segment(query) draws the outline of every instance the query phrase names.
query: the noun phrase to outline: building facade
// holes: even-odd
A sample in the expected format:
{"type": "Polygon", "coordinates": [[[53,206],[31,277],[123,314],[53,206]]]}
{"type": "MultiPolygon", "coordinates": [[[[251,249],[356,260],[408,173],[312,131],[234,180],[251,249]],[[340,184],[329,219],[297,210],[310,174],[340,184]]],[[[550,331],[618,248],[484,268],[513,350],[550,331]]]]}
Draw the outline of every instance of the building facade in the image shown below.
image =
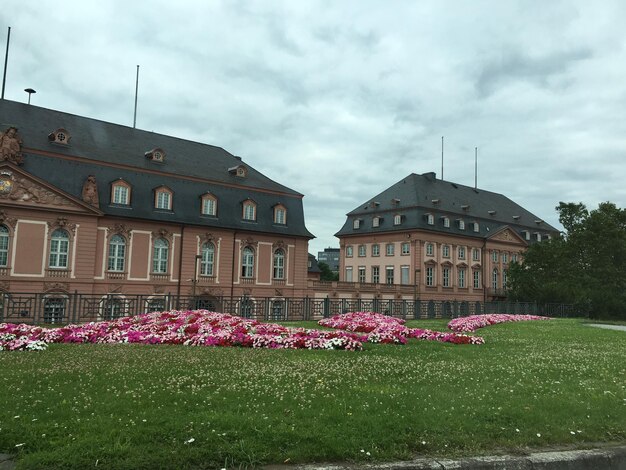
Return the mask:
{"type": "Polygon", "coordinates": [[[313,236],[305,227],[301,194],[273,181],[237,157],[221,148],[2,99],[0,103],[0,292],[48,292],[51,298],[62,299],[64,294],[78,292],[97,296],[145,294],[157,298],[166,294],[204,296],[209,299],[220,297],[302,297],[307,293],[308,242],[313,236]]]}
{"type": "Polygon", "coordinates": [[[338,274],[340,265],[340,249],[328,247],[323,250],[318,252],[318,262],[323,262],[327,264],[333,273],[338,274]]]}
{"type": "Polygon", "coordinates": [[[434,172],[420,175],[411,174],[347,214],[347,221],[336,235],[340,240],[340,281],[355,284],[355,295],[367,297],[412,298],[427,300],[455,300],[467,302],[482,302],[505,299],[509,262],[520,261],[524,251],[529,244],[548,239],[559,233],[556,229],[501,194],[437,179],[434,172]],[[383,286],[397,286],[391,293],[383,286]]]}

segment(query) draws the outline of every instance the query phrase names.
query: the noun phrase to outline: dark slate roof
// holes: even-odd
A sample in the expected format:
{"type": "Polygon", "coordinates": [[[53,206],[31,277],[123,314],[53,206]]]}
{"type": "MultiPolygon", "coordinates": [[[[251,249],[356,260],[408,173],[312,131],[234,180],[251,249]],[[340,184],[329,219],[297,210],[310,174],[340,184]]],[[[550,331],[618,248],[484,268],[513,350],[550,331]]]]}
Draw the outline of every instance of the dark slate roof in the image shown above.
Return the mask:
{"type": "Polygon", "coordinates": [[[307,269],[309,273],[321,273],[321,269],[319,267],[318,261],[314,255],[309,253],[308,256],[308,260],[311,264],[311,267],[307,269]]]}
{"type": "Polygon", "coordinates": [[[336,236],[342,236],[416,229],[441,232],[483,238],[487,237],[506,225],[520,234],[525,230],[551,235],[558,233],[556,229],[511,200],[504,195],[435,178],[435,173],[427,173],[420,175],[412,173],[382,192],[348,213],[346,222],[336,236]],[[393,225],[393,218],[397,213],[403,217],[401,225],[393,225]],[[469,225],[472,221],[480,224],[480,232],[475,233],[469,225]],[[372,221],[375,216],[381,217],[379,227],[372,227],[372,221]],[[435,218],[435,225],[428,225],[427,214],[432,214],[435,218]],[[457,219],[462,219],[466,225],[465,230],[459,230],[457,219]],[[361,220],[360,229],[353,229],[353,223],[356,218],[361,220]],[[450,227],[445,229],[442,217],[450,218],[450,227]]]}
{"type": "Polygon", "coordinates": [[[81,199],[83,181],[91,174],[96,175],[101,210],[108,215],[272,233],[297,236],[314,237],[305,227],[301,194],[270,179],[222,148],[25,104],[2,100],[0,104],[0,131],[10,126],[16,127],[23,142],[25,170],[81,199]],[[110,183],[121,178],[132,186],[131,208],[109,205],[110,183]],[[174,192],[172,212],[153,209],[154,188],[165,185],[174,192]],[[200,215],[201,195],[209,192],[218,198],[218,217],[200,215]],[[243,221],[241,202],[249,198],[257,203],[257,222],[243,221]],[[66,129],[71,137],[68,146],[49,142],[48,135],[60,128],[66,129]],[[287,225],[273,225],[273,207],[280,203],[287,208],[287,225]],[[164,163],[154,163],[144,155],[155,148],[161,148],[166,154],[164,163]],[[29,149],[71,157],[80,157],[79,161],[44,156],[28,151],[29,149]],[[247,178],[238,177],[228,170],[243,164],[247,168],[247,178]],[[159,174],[149,173],[144,170],[155,171],[159,174]]]}

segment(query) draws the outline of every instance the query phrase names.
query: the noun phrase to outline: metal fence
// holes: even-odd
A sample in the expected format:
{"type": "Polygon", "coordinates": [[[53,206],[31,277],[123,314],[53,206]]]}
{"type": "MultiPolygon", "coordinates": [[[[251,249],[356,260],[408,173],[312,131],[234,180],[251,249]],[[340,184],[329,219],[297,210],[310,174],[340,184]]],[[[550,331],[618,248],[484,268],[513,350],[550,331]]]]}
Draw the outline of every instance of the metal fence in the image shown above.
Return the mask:
{"type": "Polygon", "coordinates": [[[99,296],[82,294],[2,293],[0,297],[0,322],[39,324],[63,324],[107,320],[155,311],[201,309],[222,312],[262,321],[289,321],[316,320],[337,314],[355,311],[373,311],[404,319],[424,319],[449,318],[488,313],[533,314],[557,317],[587,316],[572,305],[558,304],[539,304],[531,302],[484,302],[384,299],[293,298],[275,297],[270,298],[185,296],[167,295],[132,295],[110,294],[99,296]]]}

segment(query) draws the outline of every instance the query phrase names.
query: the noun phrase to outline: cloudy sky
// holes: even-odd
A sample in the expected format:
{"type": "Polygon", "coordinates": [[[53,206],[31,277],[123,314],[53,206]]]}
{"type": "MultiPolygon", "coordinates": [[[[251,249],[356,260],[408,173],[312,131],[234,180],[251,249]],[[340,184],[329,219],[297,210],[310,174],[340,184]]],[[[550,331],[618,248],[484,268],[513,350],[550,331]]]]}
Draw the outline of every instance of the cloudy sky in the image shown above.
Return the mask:
{"type": "Polygon", "coordinates": [[[35,88],[32,104],[132,126],[136,65],[141,65],[137,127],[223,147],[272,178],[302,193],[308,229],[318,237],[310,246],[311,253],[339,243],[333,236],[345,222],[345,214],[408,174],[434,171],[441,177],[441,136],[445,136],[444,179],[467,185],[474,184],[474,147],[479,149],[478,187],[504,194],[560,229],[554,208],[559,201],[584,202],[590,208],[607,199],[626,207],[626,1],[394,1],[390,0],[136,1],[56,1],[22,0],[0,12],[0,40],[4,54],[7,26],[12,26],[5,99],[27,101],[26,87],[35,88]]]}

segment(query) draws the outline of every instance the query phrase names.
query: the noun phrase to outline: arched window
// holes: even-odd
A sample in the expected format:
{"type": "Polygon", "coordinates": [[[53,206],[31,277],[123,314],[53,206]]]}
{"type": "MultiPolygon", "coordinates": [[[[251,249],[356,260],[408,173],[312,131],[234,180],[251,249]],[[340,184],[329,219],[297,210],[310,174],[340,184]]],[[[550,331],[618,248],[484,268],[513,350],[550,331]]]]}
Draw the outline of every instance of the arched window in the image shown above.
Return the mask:
{"type": "Polygon", "coordinates": [[[244,202],[243,207],[243,218],[244,220],[255,221],[256,219],[256,204],[249,200],[244,202]]]}
{"type": "Polygon", "coordinates": [[[68,267],[69,238],[69,234],[65,230],[57,229],[52,233],[50,245],[49,266],[51,268],[63,269],[68,267]]]}
{"type": "Polygon", "coordinates": [[[109,242],[108,261],[108,270],[110,271],[123,272],[125,265],[125,253],[126,243],[124,237],[118,234],[112,236],[109,242]]]}
{"type": "Polygon", "coordinates": [[[0,225],[0,267],[6,267],[8,264],[8,258],[9,236],[9,231],[7,227],[3,225],[0,225]]]}
{"type": "Polygon", "coordinates": [[[493,289],[497,289],[498,287],[498,269],[494,269],[492,273],[492,287],[493,289]]]}
{"type": "Polygon", "coordinates": [[[242,255],[241,276],[244,278],[253,278],[254,266],[254,251],[249,247],[245,247],[243,250],[242,255]]]}
{"type": "Polygon", "coordinates": [[[167,273],[168,269],[168,263],[169,245],[168,241],[163,238],[159,238],[154,241],[153,260],[153,273],[167,273]]]}
{"type": "Polygon", "coordinates": [[[217,212],[217,199],[215,196],[208,194],[203,195],[201,200],[202,202],[201,212],[203,215],[216,216],[217,212]]]}
{"type": "Polygon", "coordinates": [[[278,249],[274,252],[273,265],[273,278],[280,280],[284,279],[284,267],[285,257],[283,249],[278,249]]]}
{"type": "Polygon", "coordinates": [[[201,272],[201,276],[213,276],[214,274],[215,245],[211,242],[207,242],[202,245],[201,272]]]}

